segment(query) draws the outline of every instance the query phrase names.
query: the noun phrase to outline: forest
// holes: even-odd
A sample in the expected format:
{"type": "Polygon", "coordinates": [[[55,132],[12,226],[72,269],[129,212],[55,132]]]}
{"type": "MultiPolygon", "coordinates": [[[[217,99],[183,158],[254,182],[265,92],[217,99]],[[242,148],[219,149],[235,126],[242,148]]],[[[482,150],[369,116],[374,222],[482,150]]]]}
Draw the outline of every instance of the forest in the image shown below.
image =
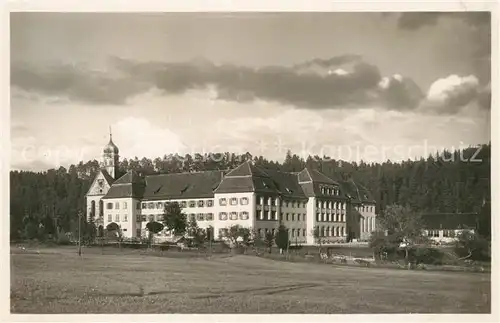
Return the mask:
{"type": "MultiPolygon", "coordinates": [[[[387,161],[383,163],[348,162],[331,159],[326,156],[309,156],[306,160],[288,151],[282,163],[249,154],[237,155],[232,153],[198,154],[181,156],[177,155],[167,155],[153,159],[144,158],[122,159],[119,167],[121,174],[133,169],[143,174],[187,172],[210,170],[228,170],[251,158],[257,166],[296,173],[306,167],[317,169],[335,180],[344,180],[351,179],[370,190],[377,203],[376,214],[381,214],[386,206],[391,204],[408,205],[413,211],[431,213],[478,212],[485,201],[490,201],[490,184],[491,144],[452,151],[443,151],[422,159],[397,162],[387,161]]],[[[58,228],[67,232],[76,232],[78,222],[78,210],[85,211],[85,195],[100,166],[96,159],[65,168],[51,169],[43,172],[17,171],[10,171],[10,240],[21,238],[29,223],[56,223],[58,228]]]]}

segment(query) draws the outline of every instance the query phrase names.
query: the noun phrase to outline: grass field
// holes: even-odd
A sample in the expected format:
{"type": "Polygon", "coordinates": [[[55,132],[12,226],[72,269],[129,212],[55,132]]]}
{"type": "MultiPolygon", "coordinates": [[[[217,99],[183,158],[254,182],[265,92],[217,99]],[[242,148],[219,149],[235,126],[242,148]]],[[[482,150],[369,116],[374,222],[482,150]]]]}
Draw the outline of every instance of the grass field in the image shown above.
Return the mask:
{"type": "Polygon", "coordinates": [[[338,267],[328,265],[284,262],[243,255],[215,255],[211,258],[201,258],[181,252],[168,252],[162,257],[143,255],[144,251],[110,249],[101,254],[101,248],[85,249],[81,259],[76,254],[74,248],[41,248],[38,254],[11,248],[11,313],[257,313],[486,313],[490,312],[490,274],[412,271],[372,268],[338,267]]]}

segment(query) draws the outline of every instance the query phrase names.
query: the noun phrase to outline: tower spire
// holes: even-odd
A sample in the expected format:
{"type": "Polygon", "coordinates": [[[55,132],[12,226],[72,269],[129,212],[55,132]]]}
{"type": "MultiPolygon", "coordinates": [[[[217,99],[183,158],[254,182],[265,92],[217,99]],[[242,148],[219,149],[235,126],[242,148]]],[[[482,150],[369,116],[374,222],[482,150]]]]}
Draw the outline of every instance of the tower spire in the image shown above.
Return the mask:
{"type": "Polygon", "coordinates": [[[111,126],[109,126],[109,129],[110,141],[112,141],[112,135],[111,126]]]}

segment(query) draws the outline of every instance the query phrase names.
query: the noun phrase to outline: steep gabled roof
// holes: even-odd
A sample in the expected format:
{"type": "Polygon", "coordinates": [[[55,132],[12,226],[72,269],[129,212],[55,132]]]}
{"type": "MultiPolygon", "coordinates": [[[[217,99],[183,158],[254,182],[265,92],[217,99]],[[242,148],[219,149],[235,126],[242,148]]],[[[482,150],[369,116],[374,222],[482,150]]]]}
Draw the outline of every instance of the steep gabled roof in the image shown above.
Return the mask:
{"type": "Polygon", "coordinates": [[[115,181],[114,184],[134,184],[143,183],[143,178],[139,176],[139,175],[136,171],[132,170],[129,170],[129,171],[115,181]]]}
{"type": "Polygon", "coordinates": [[[363,186],[359,184],[356,184],[353,180],[344,181],[340,182],[341,192],[348,198],[350,198],[353,203],[374,203],[376,202],[373,197],[371,193],[363,186]]]}
{"type": "Polygon", "coordinates": [[[101,168],[101,172],[103,175],[108,184],[110,185],[116,180],[106,171],[108,170],[102,169],[101,168]]]}
{"type": "Polygon", "coordinates": [[[120,198],[132,197],[133,198],[142,198],[144,193],[145,187],[144,179],[137,174],[134,170],[131,170],[116,180],[111,187],[103,199],[120,198]]]}

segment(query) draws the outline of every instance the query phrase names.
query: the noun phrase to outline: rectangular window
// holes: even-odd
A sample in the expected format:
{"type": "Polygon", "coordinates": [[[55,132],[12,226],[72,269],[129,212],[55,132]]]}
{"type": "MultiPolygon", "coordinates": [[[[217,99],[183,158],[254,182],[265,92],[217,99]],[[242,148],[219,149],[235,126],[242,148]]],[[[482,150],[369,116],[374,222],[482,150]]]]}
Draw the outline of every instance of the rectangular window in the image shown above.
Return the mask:
{"type": "Polygon", "coordinates": [[[316,213],[316,222],[320,222],[320,213],[316,213]]]}
{"type": "Polygon", "coordinates": [[[295,229],[292,229],[291,232],[291,236],[294,237],[295,237],[295,229]]]}
{"type": "Polygon", "coordinates": [[[271,220],[277,220],[277,216],[276,211],[271,211],[271,220]]]}
{"type": "Polygon", "coordinates": [[[108,222],[112,222],[112,215],[110,214],[108,214],[108,222]]]}
{"type": "Polygon", "coordinates": [[[303,229],[303,235],[305,238],[306,234],[306,229],[303,229]]]}
{"type": "Polygon", "coordinates": [[[250,200],[246,197],[242,197],[241,199],[240,197],[240,204],[243,205],[248,205],[249,201],[250,200]]]}
{"type": "Polygon", "coordinates": [[[163,214],[162,216],[162,214],[158,214],[157,216],[156,214],[156,221],[161,223],[162,221],[163,214]]]}
{"type": "Polygon", "coordinates": [[[147,209],[147,203],[142,203],[142,209],[147,209]]]}
{"type": "Polygon", "coordinates": [[[116,214],[115,217],[115,222],[120,222],[120,218],[119,214],[116,214]]]}
{"type": "Polygon", "coordinates": [[[123,202],[123,209],[127,209],[127,202],[123,202]]]}
{"type": "Polygon", "coordinates": [[[154,215],[149,215],[148,218],[149,222],[151,222],[155,220],[155,219],[154,215]]]}
{"type": "Polygon", "coordinates": [[[136,204],[136,210],[140,210],[141,208],[141,204],[142,203],[138,202],[136,204]]]}
{"type": "Polygon", "coordinates": [[[156,208],[159,209],[163,209],[164,205],[163,202],[157,202],[156,204],[156,208]]]}
{"type": "Polygon", "coordinates": [[[204,221],[204,214],[202,213],[198,213],[196,217],[196,220],[199,221],[204,221]]]}
{"type": "Polygon", "coordinates": [[[286,221],[289,221],[289,213],[286,213],[286,221]]]}
{"type": "Polygon", "coordinates": [[[207,221],[211,221],[215,218],[214,217],[213,213],[207,213],[206,215],[206,219],[207,221]]]}
{"type": "Polygon", "coordinates": [[[270,198],[271,200],[271,206],[275,206],[276,204],[276,200],[274,198],[270,198]]]}
{"type": "Polygon", "coordinates": [[[146,215],[142,215],[142,220],[143,222],[147,221],[147,219],[146,215]]]}
{"type": "Polygon", "coordinates": [[[181,208],[186,208],[187,206],[187,202],[185,201],[181,201],[180,204],[181,208]]]}
{"type": "Polygon", "coordinates": [[[205,202],[203,200],[199,200],[198,203],[198,207],[204,207],[205,202]]]}
{"type": "Polygon", "coordinates": [[[207,203],[207,207],[213,207],[214,201],[212,200],[208,200],[207,203]]]}
{"type": "Polygon", "coordinates": [[[249,213],[245,211],[244,212],[240,212],[240,219],[243,220],[247,220],[249,217],[249,213]]]}
{"type": "Polygon", "coordinates": [[[196,202],[194,201],[189,201],[189,206],[190,208],[194,208],[196,206],[196,202]]]}
{"type": "Polygon", "coordinates": [[[148,202],[148,209],[154,209],[154,202],[148,202]]]}
{"type": "Polygon", "coordinates": [[[219,220],[223,220],[221,221],[227,220],[227,213],[225,212],[220,212],[219,215],[219,220]]]}
{"type": "Polygon", "coordinates": [[[262,212],[264,211],[260,210],[258,210],[257,209],[256,214],[257,219],[261,220],[263,219],[262,214],[263,214],[262,212]]]}
{"type": "Polygon", "coordinates": [[[189,216],[189,221],[193,221],[196,220],[196,215],[194,213],[190,213],[189,216]]]}
{"type": "Polygon", "coordinates": [[[225,198],[220,198],[219,201],[219,205],[222,206],[226,206],[227,204],[227,199],[225,198]]]}
{"type": "Polygon", "coordinates": [[[126,214],[124,214],[123,219],[124,222],[128,222],[128,215],[126,214]]]}
{"type": "Polygon", "coordinates": [[[111,203],[107,203],[106,207],[107,205],[107,209],[113,209],[113,204],[111,203]]]}
{"type": "Polygon", "coordinates": [[[119,202],[115,202],[115,209],[120,209],[120,205],[119,202]]]}
{"type": "Polygon", "coordinates": [[[230,220],[237,220],[238,218],[238,213],[236,212],[231,212],[230,215],[230,220]]]}
{"type": "Polygon", "coordinates": [[[291,221],[295,221],[295,215],[293,212],[291,215],[291,221]]]}
{"type": "Polygon", "coordinates": [[[234,197],[230,199],[230,205],[237,205],[238,203],[238,199],[234,197]]]}

